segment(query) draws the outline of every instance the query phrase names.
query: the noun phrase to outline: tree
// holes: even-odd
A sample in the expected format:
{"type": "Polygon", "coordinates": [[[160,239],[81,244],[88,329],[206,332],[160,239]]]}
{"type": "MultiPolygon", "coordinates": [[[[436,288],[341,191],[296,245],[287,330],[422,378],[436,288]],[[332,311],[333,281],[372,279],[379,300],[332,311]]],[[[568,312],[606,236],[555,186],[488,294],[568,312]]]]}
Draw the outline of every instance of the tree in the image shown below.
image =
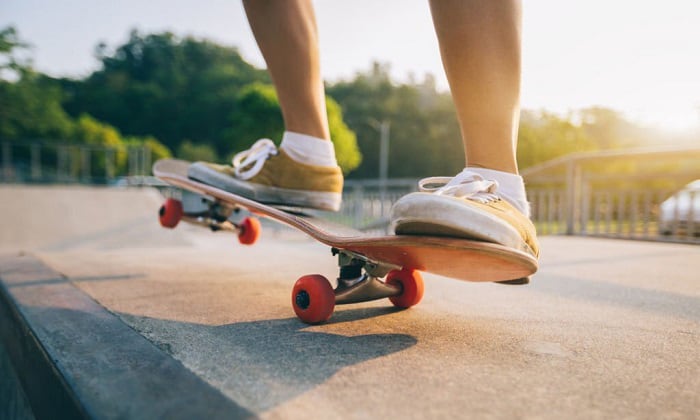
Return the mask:
{"type": "MultiPolygon", "coordinates": [[[[143,137],[133,136],[122,137],[118,129],[108,124],[101,122],[86,114],[82,114],[77,120],[74,126],[71,139],[78,144],[83,144],[93,146],[100,148],[111,149],[115,152],[115,168],[117,173],[124,173],[127,169],[127,149],[130,147],[146,147],[150,152],[152,160],[170,157],[172,155],[169,149],[152,136],[147,136],[143,137]]],[[[104,153],[98,153],[95,165],[101,172],[106,164],[104,153]]]]}
{"type": "Polygon", "coordinates": [[[215,150],[210,146],[206,144],[195,144],[188,140],[184,140],[180,145],[176,153],[178,158],[194,162],[198,161],[213,162],[218,161],[218,156],[215,150]]]}
{"type": "Polygon", "coordinates": [[[0,31],[0,99],[0,138],[8,140],[14,140],[26,138],[62,138],[70,133],[72,121],[60,105],[61,91],[50,79],[35,72],[28,61],[16,57],[17,50],[27,49],[27,44],[21,41],[15,29],[8,27],[0,31]]]}
{"type": "MultiPolygon", "coordinates": [[[[170,150],[152,137],[135,137],[123,138],[119,130],[84,113],[72,119],[61,105],[64,94],[61,82],[33,70],[28,60],[21,60],[15,56],[17,49],[27,48],[13,28],[7,28],[0,31],[0,70],[4,76],[15,80],[0,79],[0,139],[18,142],[40,140],[44,143],[69,143],[92,146],[81,151],[75,147],[71,152],[79,155],[71,160],[75,166],[71,169],[76,176],[81,169],[76,165],[85,157],[78,156],[87,149],[90,167],[98,173],[104,173],[107,165],[111,165],[115,175],[126,170],[126,148],[130,146],[147,147],[150,151],[153,158],[166,157],[170,156],[170,150]],[[108,153],[101,151],[107,149],[114,151],[113,160],[108,163],[108,153]],[[92,153],[92,149],[99,149],[99,153],[92,153]]],[[[14,150],[13,156],[17,161],[28,160],[30,152],[28,146],[14,150]]],[[[42,150],[42,159],[55,162],[57,150],[49,147],[42,150]]]]}
{"type": "Polygon", "coordinates": [[[350,176],[356,178],[374,178],[378,177],[380,134],[375,126],[377,122],[386,121],[391,122],[389,164],[389,177],[418,177],[438,174],[453,175],[464,166],[464,156],[454,109],[449,95],[436,91],[433,77],[428,75],[423,83],[395,85],[390,78],[388,65],[374,63],[367,72],[357,74],[353,80],[339,82],[327,87],[328,94],[341,105],[347,125],[356,133],[358,144],[363,156],[362,164],[350,176]]]}
{"type": "Polygon", "coordinates": [[[598,146],[594,143],[581,126],[577,125],[569,118],[563,118],[549,112],[543,111],[537,112],[522,110],[520,121],[517,152],[519,167],[523,169],[551,159],[573,153],[596,150],[598,146]]]}
{"type": "Polygon", "coordinates": [[[242,88],[237,96],[234,110],[230,113],[225,133],[220,142],[216,144],[218,153],[223,156],[229,156],[236,152],[247,148],[258,138],[269,138],[278,142],[284,131],[284,124],[276,93],[272,85],[261,83],[252,83],[242,88]]]}
{"type": "Polygon", "coordinates": [[[180,38],[171,33],[143,35],[133,30],[128,42],[118,47],[113,54],[109,54],[105,45],[98,46],[98,58],[102,63],[102,69],[94,73],[84,80],[64,80],[63,84],[68,94],[65,105],[70,114],[75,116],[86,112],[117,127],[126,135],[153,135],[171,149],[176,149],[186,138],[196,143],[221,144],[231,113],[235,111],[239,90],[249,83],[268,80],[267,74],[245,62],[235,48],[223,47],[208,41],[195,39],[190,37],[180,38]]]}
{"type": "Polygon", "coordinates": [[[61,94],[60,89],[45,78],[27,70],[22,75],[20,79],[13,83],[0,79],[0,138],[11,140],[33,138],[65,138],[70,134],[72,123],[71,119],[61,106],[60,102],[61,94]]]}
{"type": "Polygon", "coordinates": [[[330,135],[334,146],[338,164],[346,175],[357,168],[360,164],[362,160],[362,155],[358,146],[355,133],[344,123],[341,108],[337,102],[328,96],[326,98],[326,106],[328,115],[330,135]]]}
{"type": "Polygon", "coordinates": [[[586,135],[601,149],[611,149],[629,147],[639,142],[640,131],[632,124],[625,119],[620,112],[608,108],[600,107],[591,107],[577,111],[576,115],[581,120],[581,127],[586,135]]]}
{"type": "Polygon", "coordinates": [[[3,79],[13,72],[20,72],[31,67],[26,61],[19,58],[15,55],[18,50],[28,49],[28,45],[22,41],[20,39],[15,28],[11,26],[9,26],[0,30],[0,74],[3,79]]]}
{"type": "MultiPolygon", "coordinates": [[[[228,132],[219,146],[219,154],[229,153],[229,157],[235,152],[248,148],[255,139],[264,138],[269,138],[277,142],[281,139],[284,131],[284,125],[278,99],[273,86],[268,84],[254,83],[243,88],[239,95],[236,110],[231,116],[228,132]]],[[[340,106],[331,98],[327,97],[326,101],[331,139],[334,143],[339,166],[347,174],[358,166],[362,159],[354,134],[343,121],[343,116],[340,106]]]]}
{"type": "Polygon", "coordinates": [[[96,146],[117,147],[123,147],[121,135],[117,129],[107,124],[101,122],[86,114],[82,114],[77,120],[74,127],[71,139],[77,143],[96,146]]]}

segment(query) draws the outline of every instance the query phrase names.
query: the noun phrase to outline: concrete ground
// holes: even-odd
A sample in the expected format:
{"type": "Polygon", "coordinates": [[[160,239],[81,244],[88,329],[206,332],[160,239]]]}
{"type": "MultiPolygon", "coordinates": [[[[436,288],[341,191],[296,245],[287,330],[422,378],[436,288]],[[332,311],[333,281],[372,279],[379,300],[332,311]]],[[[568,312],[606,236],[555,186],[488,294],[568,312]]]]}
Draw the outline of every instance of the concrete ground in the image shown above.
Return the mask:
{"type": "MultiPolygon", "coordinates": [[[[0,277],[38,336],[65,359],[89,357],[115,370],[81,383],[86,367],[64,362],[63,376],[75,375],[75,388],[102,389],[101,393],[75,392],[100,401],[87,411],[95,417],[149,417],[112,383],[135,379],[121,376],[146,374],[146,369],[118,373],[120,361],[100,356],[121,344],[97,339],[80,343],[81,355],[76,357],[70,347],[56,332],[90,316],[130,327],[123,333],[145,338],[142,352],[154,352],[154,367],[173,362],[189,383],[181,392],[204,389],[222,417],[305,418],[448,418],[460,417],[526,418],[698,418],[700,404],[700,246],[566,237],[542,237],[541,270],[527,287],[462,282],[425,274],[426,292],[423,302],[410,310],[397,311],[386,301],[338,307],[329,323],[310,327],[297,320],[290,305],[291,286],[301,274],[319,273],[333,279],[337,274],[336,262],[327,248],[294,232],[266,223],[262,240],[252,248],[238,245],[234,236],[183,225],[171,231],[160,228],[155,215],[161,200],[155,191],[2,186],[0,190],[0,277]],[[69,319],[59,326],[42,328],[42,323],[59,319],[69,319]]],[[[154,396],[150,402],[157,406],[165,399],[154,396]]]]}

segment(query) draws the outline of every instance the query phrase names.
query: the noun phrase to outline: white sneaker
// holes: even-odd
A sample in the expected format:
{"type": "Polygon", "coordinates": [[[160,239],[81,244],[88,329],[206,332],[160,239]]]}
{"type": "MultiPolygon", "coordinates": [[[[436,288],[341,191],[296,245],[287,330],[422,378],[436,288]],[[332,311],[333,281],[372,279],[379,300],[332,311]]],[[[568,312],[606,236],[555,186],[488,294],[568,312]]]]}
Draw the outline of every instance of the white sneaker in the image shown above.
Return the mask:
{"type": "Polygon", "coordinates": [[[420,192],[408,194],[397,201],[393,207],[391,218],[395,233],[400,234],[459,237],[490,242],[527,252],[534,256],[539,256],[539,247],[534,226],[530,220],[510,203],[498,195],[498,182],[486,180],[479,174],[466,169],[453,178],[445,177],[435,177],[422,179],[419,184],[420,192]]]}

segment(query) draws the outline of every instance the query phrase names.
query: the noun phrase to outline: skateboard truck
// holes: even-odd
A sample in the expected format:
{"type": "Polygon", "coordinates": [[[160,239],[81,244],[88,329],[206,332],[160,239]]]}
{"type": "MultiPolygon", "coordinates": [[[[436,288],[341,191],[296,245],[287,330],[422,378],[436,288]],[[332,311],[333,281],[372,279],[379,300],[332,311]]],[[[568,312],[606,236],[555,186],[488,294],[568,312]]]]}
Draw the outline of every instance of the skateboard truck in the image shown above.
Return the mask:
{"type": "Polygon", "coordinates": [[[371,262],[364,257],[358,254],[346,251],[342,251],[336,248],[332,248],[332,253],[338,256],[340,271],[340,275],[337,280],[337,286],[334,291],[336,304],[344,304],[364,302],[400,295],[402,291],[401,285],[387,284],[379,279],[384,276],[391,270],[398,267],[382,265],[371,262]]]}
{"type": "Polygon", "coordinates": [[[292,291],[292,304],[295,312],[302,321],[311,324],[316,324],[328,320],[332,314],[336,304],[346,304],[363,302],[385,298],[389,298],[393,305],[400,308],[407,308],[415,305],[422,299],[424,288],[422,277],[418,271],[407,268],[401,268],[395,265],[375,262],[359,253],[332,247],[332,254],[338,256],[340,271],[335,290],[326,277],[316,274],[303,276],[297,280],[292,291]],[[386,276],[384,281],[379,279],[386,276]]]}
{"type": "Polygon", "coordinates": [[[207,227],[213,231],[230,231],[236,233],[240,231],[239,227],[231,221],[228,218],[231,212],[230,208],[225,210],[215,202],[207,211],[199,213],[190,213],[186,211],[181,219],[189,223],[202,226],[207,227]]]}
{"type": "Polygon", "coordinates": [[[179,198],[173,197],[168,198],[160,210],[159,217],[161,223],[164,227],[173,228],[182,220],[195,225],[206,227],[213,231],[226,231],[235,233],[242,244],[251,245],[258,239],[261,229],[259,221],[253,217],[244,217],[240,215],[242,207],[229,205],[221,201],[187,191],[182,191],[179,198]]]}

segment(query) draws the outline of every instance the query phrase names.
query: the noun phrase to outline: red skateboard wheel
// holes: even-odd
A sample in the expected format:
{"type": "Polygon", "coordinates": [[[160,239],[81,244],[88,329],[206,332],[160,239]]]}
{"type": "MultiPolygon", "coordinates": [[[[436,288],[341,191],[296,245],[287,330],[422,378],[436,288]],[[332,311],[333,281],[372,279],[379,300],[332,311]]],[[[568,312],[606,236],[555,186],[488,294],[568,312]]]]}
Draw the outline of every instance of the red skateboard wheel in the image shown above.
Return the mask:
{"type": "Polygon", "coordinates": [[[175,228],[179,222],[182,218],[183,214],[183,210],[182,203],[178,200],[169,197],[161,207],[159,211],[159,219],[160,223],[163,227],[170,228],[175,228]]]}
{"type": "Polygon", "coordinates": [[[401,287],[402,291],[400,295],[393,296],[388,298],[394,306],[401,308],[408,308],[417,304],[421,301],[424,291],[424,285],[422,277],[418,271],[409,269],[404,269],[400,270],[393,270],[387,275],[385,283],[401,287]]]}
{"type": "Polygon", "coordinates": [[[335,304],[335,296],[334,291],[329,281],[323,276],[317,275],[307,275],[298,279],[294,286],[292,293],[292,304],[295,312],[299,319],[308,324],[317,324],[327,321],[333,313],[335,304]]]}
{"type": "Polygon", "coordinates": [[[240,231],[238,235],[238,239],[241,244],[250,245],[254,244],[258,239],[260,235],[261,231],[261,225],[258,219],[254,217],[249,217],[245,219],[239,226],[240,231]]]}

